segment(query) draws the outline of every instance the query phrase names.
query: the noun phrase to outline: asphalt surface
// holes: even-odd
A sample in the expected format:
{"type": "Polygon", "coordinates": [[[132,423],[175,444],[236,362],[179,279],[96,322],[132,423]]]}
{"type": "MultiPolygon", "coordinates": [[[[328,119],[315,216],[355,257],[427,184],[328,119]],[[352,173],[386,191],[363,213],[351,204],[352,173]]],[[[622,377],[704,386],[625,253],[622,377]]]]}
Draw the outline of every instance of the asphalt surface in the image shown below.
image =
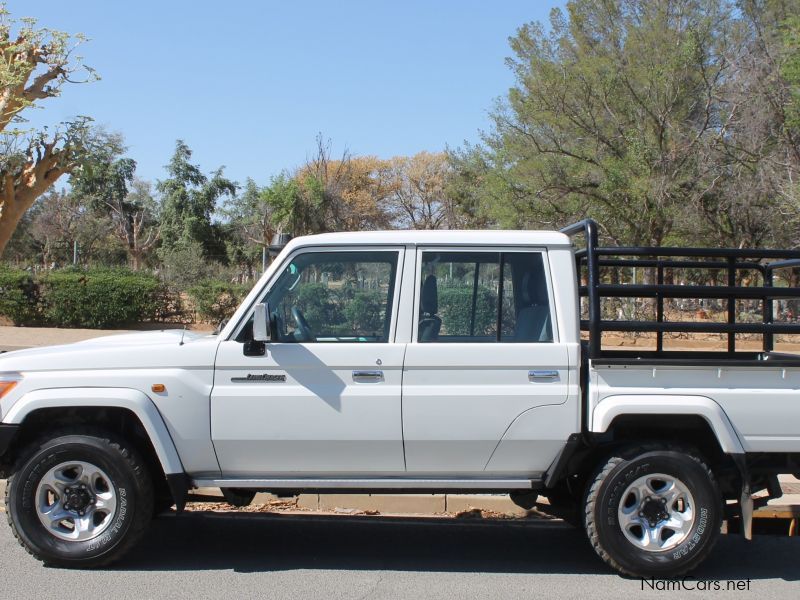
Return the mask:
{"type": "Polygon", "coordinates": [[[388,598],[527,598],[708,598],[797,598],[800,594],[800,538],[765,536],[748,543],[737,536],[722,536],[711,558],[686,582],[687,588],[702,586],[706,580],[719,581],[724,590],[728,580],[740,580],[750,591],[652,590],[640,580],[622,578],[608,571],[591,550],[583,534],[560,522],[540,522],[511,525],[496,522],[392,519],[376,517],[302,516],[252,514],[191,513],[178,517],[165,515],[156,520],[146,539],[119,564],[98,571],[74,571],[44,567],[23,551],[4,523],[0,525],[0,563],[3,598],[109,599],[182,598],[281,598],[286,600],[388,598]]]}

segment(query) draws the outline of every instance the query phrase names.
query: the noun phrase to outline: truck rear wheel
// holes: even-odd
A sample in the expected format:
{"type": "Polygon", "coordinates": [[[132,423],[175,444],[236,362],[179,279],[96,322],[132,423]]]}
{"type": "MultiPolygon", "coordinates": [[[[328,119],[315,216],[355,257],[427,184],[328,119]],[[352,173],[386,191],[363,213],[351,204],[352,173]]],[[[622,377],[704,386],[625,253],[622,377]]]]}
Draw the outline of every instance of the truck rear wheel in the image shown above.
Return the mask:
{"type": "Polygon", "coordinates": [[[134,450],[121,440],[114,439],[97,430],[86,429],[55,434],[51,439],[35,444],[9,480],[6,492],[7,517],[15,536],[27,551],[47,564],[63,567],[95,567],[105,565],[119,558],[139,540],[153,514],[153,485],[144,463],[134,450]]]}
{"type": "Polygon", "coordinates": [[[620,573],[637,577],[677,577],[693,569],[709,554],[719,534],[722,514],[721,496],[712,472],[698,455],[684,449],[638,447],[619,453],[604,463],[590,482],[586,498],[586,530],[594,549],[603,560],[620,573]]]}

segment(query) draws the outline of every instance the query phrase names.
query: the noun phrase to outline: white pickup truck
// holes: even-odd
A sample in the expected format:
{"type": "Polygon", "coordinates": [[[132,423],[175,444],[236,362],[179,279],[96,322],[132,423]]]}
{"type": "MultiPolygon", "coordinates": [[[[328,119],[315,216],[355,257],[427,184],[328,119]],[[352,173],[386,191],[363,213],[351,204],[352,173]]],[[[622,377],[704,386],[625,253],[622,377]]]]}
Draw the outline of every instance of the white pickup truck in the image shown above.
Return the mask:
{"type": "Polygon", "coordinates": [[[778,321],[772,311],[778,299],[800,298],[800,288],[785,286],[776,274],[799,264],[800,251],[598,247],[595,223],[586,220],[562,231],[406,231],[321,234],[291,240],[218,335],[202,335],[178,330],[110,336],[74,344],[12,352],[0,356],[0,467],[7,478],[6,509],[13,532],[32,555],[49,564],[70,567],[99,566],[117,559],[141,537],[153,515],[173,505],[181,512],[193,487],[219,487],[232,503],[247,504],[257,490],[286,494],[309,492],[439,492],[508,493],[519,505],[531,508],[540,496],[585,530],[598,555],[618,572],[639,576],[673,577],[694,568],[712,549],[724,517],[739,518],[748,537],[755,491],[780,494],[776,474],[800,472],[800,357],[773,352],[773,335],[800,332],[798,324],[778,321]],[[725,320],[675,320],[669,304],[675,299],[714,298],[728,307],[725,320]],[[728,335],[728,349],[716,353],[669,350],[669,332],[704,332],[728,335]],[[655,350],[613,351],[602,346],[607,331],[652,332],[655,350]],[[608,299],[640,298],[652,317],[619,321],[608,299]],[[678,273],[702,268],[721,273],[725,285],[677,285],[678,273]],[[646,284],[620,283],[620,271],[632,267],[651,272],[646,284]],[[763,337],[762,351],[736,351],[737,334],[763,337]],[[761,312],[740,322],[740,302],[761,302],[761,312]],[[577,250],[571,237],[586,239],[577,250]]]}

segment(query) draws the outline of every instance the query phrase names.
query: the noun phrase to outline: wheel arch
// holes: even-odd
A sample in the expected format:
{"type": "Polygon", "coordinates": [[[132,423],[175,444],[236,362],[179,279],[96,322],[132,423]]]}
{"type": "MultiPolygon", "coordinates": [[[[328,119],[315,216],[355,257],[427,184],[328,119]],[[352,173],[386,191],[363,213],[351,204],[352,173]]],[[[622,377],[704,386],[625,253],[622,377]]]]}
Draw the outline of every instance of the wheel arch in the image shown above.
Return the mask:
{"type": "Polygon", "coordinates": [[[651,429],[662,429],[682,422],[699,424],[704,423],[723,453],[729,455],[744,454],[744,447],[733,425],[722,407],[712,399],[704,396],[652,395],[616,395],[605,398],[595,406],[589,430],[593,434],[617,433],[626,425],[644,425],[651,429]]]}
{"type": "Polygon", "coordinates": [[[15,459],[19,449],[29,440],[34,439],[41,430],[75,423],[97,425],[129,438],[151,465],[153,476],[165,481],[174,500],[180,508],[185,498],[188,481],[175,445],[163,418],[152,400],[141,391],[128,388],[65,388],[36,390],[26,394],[15,403],[4,417],[3,422],[8,425],[17,425],[19,429],[11,446],[4,457],[4,462],[8,463],[15,459]]]}

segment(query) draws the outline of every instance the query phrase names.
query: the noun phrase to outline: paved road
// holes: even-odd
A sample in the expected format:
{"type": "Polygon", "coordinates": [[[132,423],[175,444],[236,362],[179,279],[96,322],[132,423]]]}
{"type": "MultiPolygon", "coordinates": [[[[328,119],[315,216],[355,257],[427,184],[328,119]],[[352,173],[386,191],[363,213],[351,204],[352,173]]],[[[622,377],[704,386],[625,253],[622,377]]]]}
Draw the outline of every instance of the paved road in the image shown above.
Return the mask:
{"type": "Polygon", "coordinates": [[[34,561],[17,545],[5,524],[0,525],[0,573],[4,598],[108,599],[143,598],[279,598],[288,600],[386,598],[440,598],[445,600],[483,598],[589,598],[593,600],[627,598],[796,598],[800,593],[800,538],[762,537],[749,545],[736,536],[723,536],[712,557],[695,576],[715,580],[750,578],[750,592],[713,593],[697,591],[642,591],[642,582],[611,575],[593,554],[582,534],[561,523],[539,523],[511,526],[495,523],[423,522],[373,518],[360,519],[319,516],[277,516],[247,513],[235,515],[196,513],[177,517],[160,517],[143,543],[116,567],[94,571],[74,571],[46,568],[34,561]]]}

